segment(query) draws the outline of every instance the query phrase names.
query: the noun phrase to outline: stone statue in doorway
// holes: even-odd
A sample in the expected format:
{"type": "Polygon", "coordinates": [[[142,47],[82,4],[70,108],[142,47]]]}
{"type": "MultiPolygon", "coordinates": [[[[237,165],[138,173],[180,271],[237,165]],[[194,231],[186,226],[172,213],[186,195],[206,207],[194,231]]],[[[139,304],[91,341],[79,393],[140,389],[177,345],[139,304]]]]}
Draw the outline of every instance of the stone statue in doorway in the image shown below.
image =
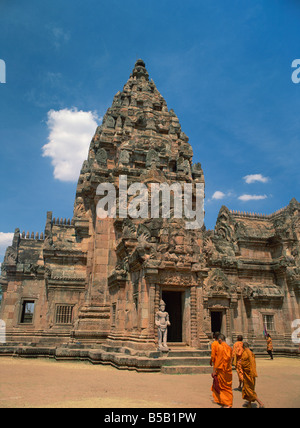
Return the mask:
{"type": "Polygon", "coordinates": [[[156,313],[155,318],[155,323],[158,328],[158,350],[167,352],[169,349],[167,345],[167,327],[171,325],[169,320],[169,316],[168,312],[165,311],[165,302],[161,299],[159,309],[156,313]]]}

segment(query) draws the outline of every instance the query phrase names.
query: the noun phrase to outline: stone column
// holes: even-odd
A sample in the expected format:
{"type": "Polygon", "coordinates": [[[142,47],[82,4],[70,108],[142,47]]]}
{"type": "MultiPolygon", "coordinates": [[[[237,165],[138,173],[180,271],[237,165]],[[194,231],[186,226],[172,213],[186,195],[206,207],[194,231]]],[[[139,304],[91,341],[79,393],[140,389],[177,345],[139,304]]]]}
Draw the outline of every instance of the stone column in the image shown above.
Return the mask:
{"type": "Polygon", "coordinates": [[[204,332],[204,320],[205,312],[207,312],[208,311],[204,308],[203,295],[203,290],[202,286],[198,285],[196,289],[197,301],[197,347],[200,349],[207,349],[209,344],[209,340],[207,336],[204,332]]]}
{"type": "Polygon", "coordinates": [[[154,283],[150,283],[152,284],[149,284],[149,334],[153,336],[153,339],[155,336],[155,303],[156,291],[156,287],[154,283]]]}
{"type": "Polygon", "coordinates": [[[198,326],[197,303],[197,293],[196,286],[192,286],[191,288],[190,295],[190,313],[191,321],[190,319],[191,337],[191,346],[196,347],[198,346],[197,328],[198,326]]]}
{"type": "MultiPolygon", "coordinates": [[[[155,317],[157,301],[157,290],[159,293],[159,288],[156,284],[157,280],[157,269],[147,268],[145,271],[142,282],[142,288],[140,293],[141,299],[141,322],[142,336],[154,343],[156,340],[157,329],[155,327],[155,317]]],[[[158,297],[158,305],[160,299],[158,297]]]]}

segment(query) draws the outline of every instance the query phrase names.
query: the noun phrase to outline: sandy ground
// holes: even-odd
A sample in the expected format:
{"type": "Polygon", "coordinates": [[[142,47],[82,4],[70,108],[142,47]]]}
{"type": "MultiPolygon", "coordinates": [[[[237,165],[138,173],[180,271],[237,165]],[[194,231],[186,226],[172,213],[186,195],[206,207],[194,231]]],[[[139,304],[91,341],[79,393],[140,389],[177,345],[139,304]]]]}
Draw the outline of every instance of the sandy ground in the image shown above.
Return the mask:
{"type": "MultiPolygon", "coordinates": [[[[93,365],[87,362],[59,362],[47,359],[25,359],[0,357],[0,408],[128,408],[220,408],[213,403],[210,390],[212,382],[210,374],[190,375],[169,375],[158,373],[141,373],[119,370],[109,366],[93,365]]],[[[259,397],[264,403],[266,408],[300,408],[300,359],[277,358],[272,361],[268,359],[257,359],[258,376],[256,390],[259,397]]],[[[237,374],[233,371],[233,386],[234,408],[242,408],[245,404],[240,392],[236,389],[238,385],[237,374]]]]}

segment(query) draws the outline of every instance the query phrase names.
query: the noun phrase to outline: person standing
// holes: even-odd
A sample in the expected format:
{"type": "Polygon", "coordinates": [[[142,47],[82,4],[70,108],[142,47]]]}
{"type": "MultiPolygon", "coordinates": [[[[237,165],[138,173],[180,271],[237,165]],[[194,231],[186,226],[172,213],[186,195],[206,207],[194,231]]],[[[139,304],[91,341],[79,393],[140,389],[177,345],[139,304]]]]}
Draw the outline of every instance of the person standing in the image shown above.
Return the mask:
{"type": "Polygon", "coordinates": [[[259,399],[255,391],[255,385],[257,376],[255,356],[253,352],[251,351],[247,342],[243,342],[243,353],[240,360],[241,364],[241,368],[243,372],[243,379],[242,398],[248,402],[248,407],[251,408],[251,403],[257,401],[260,407],[264,407],[264,405],[259,399]]]}
{"type": "Polygon", "coordinates": [[[213,334],[214,340],[211,345],[211,354],[210,365],[213,367],[216,356],[217,348],[219,344],[218,341],[218,337],[220,333],[218,332],[216,332],[213,334]]]}
{"type": "Polygon", "coordinates": [[[242,391],[243,377],[243,371],[241,367],[241,358],[244,351],[243,344],[243,336],[239,335],[236,342],[234,343],[233,348],[233,359],[232,364],[235,366],[239,381],[239,385],[238,390],[242,391]]]}
{"type": "Polygon", "coordinates": [[[268,333],[267,335],[267,351],[270,356],[270,359],[273,360],[273,346],[271,337],[268,333]]]}
{"type": "Polygon", "coordinates": [[[219,334],[218,339],[218,345],[213,369],[212,378],[216,377],[218,387],[216,391],[215,386],[215,381],[211,389],[213,396],[215,402],[226,408],[231,408],[233,404],[232,381],[232,348],[226,343],[224,334],[219,334]]]}

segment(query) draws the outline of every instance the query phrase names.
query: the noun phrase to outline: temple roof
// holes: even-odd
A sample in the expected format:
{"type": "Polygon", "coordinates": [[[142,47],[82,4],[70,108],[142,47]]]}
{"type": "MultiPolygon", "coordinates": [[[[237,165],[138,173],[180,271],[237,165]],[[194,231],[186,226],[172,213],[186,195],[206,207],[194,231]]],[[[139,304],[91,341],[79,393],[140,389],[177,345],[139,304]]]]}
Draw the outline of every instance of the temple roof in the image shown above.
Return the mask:
{"type": "MultiPolygon", "coordinates": [[[[83,164],[77,187],[77,197],[84,197],[90,185],[91,177],[99,177],[115,170],[115,175],[123,174],[138,176],[153,168],[163,173],[167,180],[188,181],[195,179],[204,182],[203,172],[200,164],[192,165],[193,151],[188,138],[182,130],[178,118],[172,109],[168,109],[167,103],[156,87],[155,83],[150,78],[143,59],[138,59],[122,91],[118,91],[114,97],[112,105],[108,108],[101,125],[97,128],[89,149],[88,158],[83,164]]],[[[75,206],[79,204],[75,201],[75,206]]]]}

